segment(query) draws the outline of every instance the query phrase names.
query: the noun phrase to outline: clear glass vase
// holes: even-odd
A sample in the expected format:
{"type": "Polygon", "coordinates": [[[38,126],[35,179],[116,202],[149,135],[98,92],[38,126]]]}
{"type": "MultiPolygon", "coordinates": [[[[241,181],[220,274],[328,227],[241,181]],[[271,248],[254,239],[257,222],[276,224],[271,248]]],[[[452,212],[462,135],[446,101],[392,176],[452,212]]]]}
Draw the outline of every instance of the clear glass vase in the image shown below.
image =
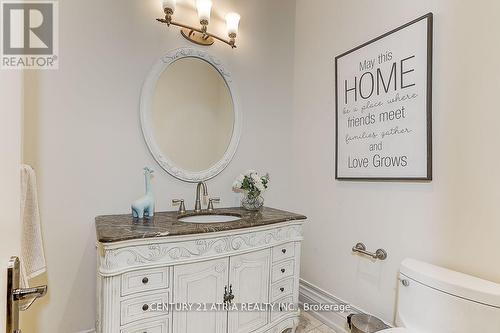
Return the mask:
{"type": "Polygon", "coordinates": [[[256,211],[263,207],[264,203],[264,198],[260,195],[251,195],[247,193],[243,195],[241,202],[242,207],[248,210],[252,211],[256,211]]]}

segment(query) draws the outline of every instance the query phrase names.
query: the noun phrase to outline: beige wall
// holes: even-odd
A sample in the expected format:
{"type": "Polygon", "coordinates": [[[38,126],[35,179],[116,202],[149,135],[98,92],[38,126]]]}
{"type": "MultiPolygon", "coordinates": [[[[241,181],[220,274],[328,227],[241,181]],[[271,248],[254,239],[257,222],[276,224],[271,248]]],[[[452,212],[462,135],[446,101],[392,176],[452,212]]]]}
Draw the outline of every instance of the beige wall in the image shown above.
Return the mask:
{"type": "Polygon", "coordinates": [[[7,265],[11,256],[19,256],[21,232],[20,221],[20,166],[22,150],[22,118],[23,80],[22,71],[2,71],[0,78],[0,114],[1,118],[0,127],[0,241],[0,332],[5,332],[6,294],[7,265]]]}
{"type": "Polygon", "coordinates": [[[423,1],[373,0],[297,0],[294,119],[295,177],[298,183],[295,191],[301,196],[296,209],[309,216],[310,220],[305,229],[301,274],[304,279],[365,310],[392,322],[396,294],[398,266],[403,258],[412,257],[442,265],[500,283],[500,267],[497,262],[500,251],[500,213],[498,206],[500,195],[500,161],[498,131],[500,119],[496,97],[500,91],[500,45],[498,41],[500,3],[496,1],[427,0],[423,1]],[[334,180],[334,57],[362,43],[430,11],[434,12],[434,96],[433,111],[434,181],[427,183],[338,182],[334,180]],[[357,241],[363,241],[371,251],[381,246],[387,249],[389,256],[385,262],[377,263],[352,255],[350,249],[357,241]]]}
{"type": "MultiPolygon", "coordinates": [[[[150,69],[160,56],[175,48],[190,45],[175,28],[168,29],[154,21],[161,13],[158,0],[60,1],[60,65],[57,71],[30,72],[26,78],[26,161],[34,165],[39,179],[39,193],[48,269],[49,295],[35,305],[25,318],[25,332],[75,332],[93,328],[95,316],[95,243],[94,216],[101,214],[130,212],[130,203],[144,192],[143,168],[146,164],[157,170],[153,183],[158,210],[171,210],[171,198],[185,198],[188,209],[194,206],[195,186],[175,180],[160,169],[148,152],[141,133],[139,121],[139,100],[142,83],[150,69]]],[[[289,188],[291,152],[290,137],[292,103],[293,33],[295,2],[284,0],[265,0],[241,1],[219,0],[214,5],[213,30],[223,33],[221,16],[230,10],[238,11],[242,16],[239,48],[235,50],[219,43],[206,49],[224,63],[233,74],[238,88],[244,121],[241,142],[233,163],[219,176],[208,182],[209,194],[221,197],[223,206],[236,206],[239,197],[230,191],[233,180],[239,173],[249,168],[271,172],[272,186],[266,197],[268,205],[291,209],[284,194],[289,188]]],[[[196,11],[181,4],[178,9],[179,14],[185,13],[186,20],[195,23],[196,11]]]]}

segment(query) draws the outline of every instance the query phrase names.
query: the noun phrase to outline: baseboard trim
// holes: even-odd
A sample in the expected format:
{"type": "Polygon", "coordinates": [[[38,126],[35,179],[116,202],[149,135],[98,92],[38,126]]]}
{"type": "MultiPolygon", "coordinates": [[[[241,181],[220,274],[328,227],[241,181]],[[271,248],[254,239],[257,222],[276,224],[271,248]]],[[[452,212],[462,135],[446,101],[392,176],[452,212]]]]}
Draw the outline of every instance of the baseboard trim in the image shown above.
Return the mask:
{"type": "Polygon", "coordinates": [[[330,327],[338,333],[350,333],[347,324],[347,316],[352,313],[362,313],[364,312],[337,297],[327,292],[307,281],[300,279],[299,290],[299,302],[302,307],[304,303],[319,304],[332,304],[340,306],[349,304],[349,310],[345,312],[321,312],[309,311],[308,313],[330,327]]]}

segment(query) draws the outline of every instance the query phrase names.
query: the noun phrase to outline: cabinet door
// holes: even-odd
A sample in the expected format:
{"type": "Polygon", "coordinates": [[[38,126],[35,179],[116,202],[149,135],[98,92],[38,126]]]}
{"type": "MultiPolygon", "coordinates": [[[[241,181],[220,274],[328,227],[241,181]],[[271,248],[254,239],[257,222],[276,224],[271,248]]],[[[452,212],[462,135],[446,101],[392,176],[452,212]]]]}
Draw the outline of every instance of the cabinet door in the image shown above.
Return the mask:
{"type": "MultiPolygon", "coordinates": [[[[270,248],[256,252],[230,257],[230,282],[235,297],[232,303],[239,304],[254,304],[269,303],[270,261],[271,255],[270,248]]],[[[251,332],[265,325],[269,322],[269,311],[230,311],[228,315],[228,333],[244,333],[251,332]]]]}
{"type": "Polygon", "coordinates": [[[229,258],[201,262],[176,266],[174,268],[174,273],[173,294],[174,304],[194,304],[193,309],[185,311],[177,309],[173,309],[173,332],[180,333],[227,333],[227,311],[210,311],[210,304],[223,303],[224,288],[227,284],[228,280],[228,268],[229,258]],[[201,303],[207,305],[208,311],[199,311],[196,305],[201,303]]]}

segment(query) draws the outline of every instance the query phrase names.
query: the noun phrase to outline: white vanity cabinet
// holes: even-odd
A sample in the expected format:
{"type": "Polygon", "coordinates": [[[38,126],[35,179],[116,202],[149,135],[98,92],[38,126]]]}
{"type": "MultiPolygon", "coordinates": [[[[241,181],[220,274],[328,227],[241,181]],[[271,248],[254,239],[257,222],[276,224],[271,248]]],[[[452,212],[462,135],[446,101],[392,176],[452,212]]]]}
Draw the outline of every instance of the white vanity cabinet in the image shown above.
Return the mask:
{"type": "Polygon", "coordinates": [[[269,249],[247,253],[226,258],[181,265],[174,267],[174,304],[192,304],[200,308],[193,311],[174,311],[173,316],[173,327],[177,327],[175,332],[182,333],[214,332],[218,333],[235,332],[249,332],[269,324],[268,313],[261,311],[243,311],[239,312],[231,311],[216,311],[210,310],[210,305],[223,302],[223,298],[226,293],[234,295],[233,304],[248,303],[267,303],[269,298],[269,270],[271,257],[269,249]],[[201,308],[201,304],[206,304],[207,309],[201,308]]]}
{"type": "MultiPolygon", "coordinates": [[[[257,251],[234,256],[230,258],[229,274],[229,282],[230,288],[235,297],[233,301],[236,304],[264,304],[269,302],[269,288],[270,274],[271,252],[269,248],[257,251]]],[[[267,312],[261,311],[250,311],[230,311],[228,314],[228,332],[240,333],[251,332],[269,323],[269,316],[267,312]]]]}
{"type": "Polygon", "coordinates": [[[102,333],[246,333],[253,332],[280,333],[291,328],[293,333],[298,324],[298,313],[299,263],[303,220],[290,221],[225,231],[199,233],[188,235],[167,236],[98,243],[98,309],[97,332],[102,333]],[[226,308],[220,307],[226,295],[232,295],[231,304],[226,308]],[[289,303],[295,304],[295,308],[289,308],[289,303]],[[211,306],[219,306],[215,312],[211,306]],[[192,305],[191,309],[181,308],[192,305]]]}
{"type": "Polygon", "coordinates": [[[213,304],[222,302],[224,289],[228,284],[228,270],[229,258],[221,258],[212,260],[180,265],[174,267],[174,303],[179,305],[186,304],[193,304],[193,308],[188,310],[180,309],[173,314],[173,323],[176,332],[190,333],[201,332],[211,332],[218,333],[227,332],[227,314],[222,311],[211,311],[203,305],[208,307],[213,304]]]}

